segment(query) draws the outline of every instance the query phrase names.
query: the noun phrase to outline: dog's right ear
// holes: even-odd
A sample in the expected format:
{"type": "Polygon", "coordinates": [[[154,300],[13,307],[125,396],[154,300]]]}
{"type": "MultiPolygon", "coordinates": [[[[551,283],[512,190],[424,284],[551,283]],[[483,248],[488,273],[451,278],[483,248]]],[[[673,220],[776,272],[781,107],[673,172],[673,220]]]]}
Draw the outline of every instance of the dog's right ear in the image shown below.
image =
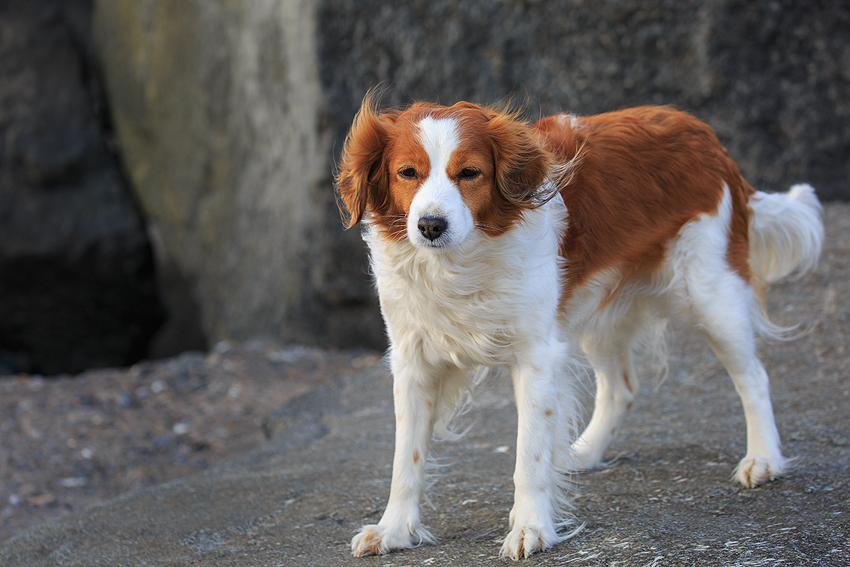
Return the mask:
{"type": "Polygon", "coordinates": [[[388,131],[393,125],[397,116],[393,114],[379,116],[375,99],[371,91],[364,99],[345,142],[336,179],[336,189],[338,197],[338,204],[345,228],[350,228],[359,222],[367,211],[378,212],[386,210],[389,206],[389,183],[385,158],[385,152],[389,137],[388,131]]]}

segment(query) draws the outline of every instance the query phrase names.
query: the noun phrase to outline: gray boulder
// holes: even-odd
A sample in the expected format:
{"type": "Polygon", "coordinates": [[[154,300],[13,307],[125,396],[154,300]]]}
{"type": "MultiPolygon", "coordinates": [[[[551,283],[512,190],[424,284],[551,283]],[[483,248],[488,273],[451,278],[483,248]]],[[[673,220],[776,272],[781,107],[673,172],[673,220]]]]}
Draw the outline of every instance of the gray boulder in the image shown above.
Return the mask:
{"type": "Polygon", "coordinates": [[[258,337],[330,345],[383,344],[381,325],[366,271],[365,251],[355,231],[341,231],[331,190],[335,158],[364,92],[380,83],[389,89],[384,102],[396,106],[412,99],[496,101],[512,96],[528,106],[530,117],[566,110],[584,115],[633,105],[671,103],[711,123],[754,187],[779,191],[798,181],[810,181],[825,199],[850,198],[850,11],[844,3],[757,2],[709,0],[565,2],[455,2],[428,0],[389,3],[378,0],[221,0],[174,2],[151,0],[96,0],[95,27],[116,126],[127,169],[145,211],[161,235],[167,258],[191,284],[207,335],[214,340],[258,337]]]}
{"type": "Polygon", "coordinates": [[[90,4],[83,1],[41,1],[35,2],[17,1],[0,3],[0,374],[15,372],[61,373],[81,371],[87,367],[130,364],[146,355],[148,343],[163,317],[156,293],[151,252],[142,221],[103,133],[105,112],[97,87],[92,46],[88,45],[90,4]]]}
{"type": "Polygon", "coordinates": [[[134,0],[110,0],[96,3],[95,27],[111,104],[127,170],[147,214],[161,236],[166,256],[193,284],[206,333],[212,340],[262,338],[329,345],[379,344],[383,339],[357,233],[343,233],[332,192],[332,136],[324,120],[324,96],[319,86],[314,9],[310,2],[216,0],[212,2],[138,2],[134,0]]]}

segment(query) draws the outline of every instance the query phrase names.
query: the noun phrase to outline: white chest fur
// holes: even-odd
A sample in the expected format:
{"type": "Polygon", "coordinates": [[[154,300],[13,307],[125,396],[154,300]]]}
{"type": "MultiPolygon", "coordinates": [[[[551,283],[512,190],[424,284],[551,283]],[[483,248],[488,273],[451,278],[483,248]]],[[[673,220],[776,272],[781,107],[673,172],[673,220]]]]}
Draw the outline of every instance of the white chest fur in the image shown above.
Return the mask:
{"type": "Polygon", "coordinates": [[[566,210],[559,196],[540,208],[527,211],[522,221],[502,236],[490,237],[474,229],[461,244],[448,250],[418,247],[406,240],[392,242],[373,226],[365,230],[364,237],[368,244],[382,308],[393,350],[418,358],[425,364],[453,364],[460,367],[509,364],[526,355],[529,345],[541,340],[547,341],[553,330],[561,286],[558,247],[565,226],[566,210]]]}

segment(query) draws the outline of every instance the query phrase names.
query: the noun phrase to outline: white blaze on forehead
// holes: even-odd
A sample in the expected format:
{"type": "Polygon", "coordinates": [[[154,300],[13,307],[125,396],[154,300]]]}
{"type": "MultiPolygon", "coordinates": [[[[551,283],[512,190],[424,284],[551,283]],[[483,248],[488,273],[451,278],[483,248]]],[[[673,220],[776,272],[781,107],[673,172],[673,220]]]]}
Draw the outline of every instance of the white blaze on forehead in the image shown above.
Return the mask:
{"type": "Polygon", "coordinates": [[[459,145],[458,127],[457,120],[450,118],[436,119],[430,116],[425,118],[418,124],[419,130],[419,140],[428,155],[430,162],[430,176],[438,172],[445,172],[452,155],[459,145]]]}
{"type": "Polygon", "coordinates": [[[450,179],[447,170],[452,156],[460,145],[458,121],[452,118],[434,118],[429,116],[421,120],[418,125],[418,140],[428,156],[430,166],[427,178],[424,179],[411,203],[407,224],[408,236],[413,244],[444,247],[451,247],[463,241],[475,225],[472,216],[455,182],[450,179]],[[442,236],[433,242],[427,241],[417,228],[418,220],[423,217],[438,217],[447,221],[447,227],[442,236]]]}

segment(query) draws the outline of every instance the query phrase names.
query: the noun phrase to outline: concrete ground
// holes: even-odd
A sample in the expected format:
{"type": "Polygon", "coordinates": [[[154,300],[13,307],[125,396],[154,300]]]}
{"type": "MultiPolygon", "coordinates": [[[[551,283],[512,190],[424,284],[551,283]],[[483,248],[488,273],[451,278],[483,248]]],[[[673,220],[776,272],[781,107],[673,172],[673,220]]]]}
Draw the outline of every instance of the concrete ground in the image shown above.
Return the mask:
{"type": "MultiPolygon", "coordinates": [[[[772,382],[774,407],[786,454],[797,459],[786,477],[752,490],[739,488],[729,479],[745,448],[743,413],[731,382],[699,336],[674,326],[670,334],[670,376],[660,386],[645,374],[642,391],[625,428],[609,453],[617,462],[609,469],[577,476],[576,516],[587,525],[576,537],[525,561],[526,565],[754,565],[850,565],[850,304],[850,205],[827,206],[828,245],[819,269],[802,280],[780,284],[771,289],[771,311],[779,324],[801,323],[806,334],[794,341],[762,344],[761,353],[772,382]]],[[[461,422],[473,426],[461,441],[437,443],[435,452],[443,466],[430,493],[433,506],[423,508],[423,520],[441,542],[381,557],[351,558],[348,545],[358,526],[379,519],[389,490],[393,427],[390,378],[380,365],[353,376],[330,380],[271,415],[265,423],[272,439],[255,452],[193,477],[131,493],[18,535],[0,545],[0,563],[11,566],[291,566],[498,565],[499,539],[505,535],[511,501],[516,419],[509,382],[491,378],[476,392],[476,404],[461,422]]]]}

